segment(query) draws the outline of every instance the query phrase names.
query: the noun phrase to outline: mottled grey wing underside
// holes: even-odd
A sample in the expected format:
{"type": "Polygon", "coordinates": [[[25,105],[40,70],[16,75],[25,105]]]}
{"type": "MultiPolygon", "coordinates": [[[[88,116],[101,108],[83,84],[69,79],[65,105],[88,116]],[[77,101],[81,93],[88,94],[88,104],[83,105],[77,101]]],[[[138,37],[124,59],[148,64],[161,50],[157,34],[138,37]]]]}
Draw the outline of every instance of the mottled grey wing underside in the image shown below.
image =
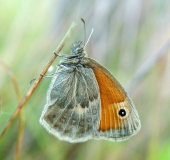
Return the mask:
{"type": "Polygon", "coordinates": [[[40,119],[40,123],[52,134],[60,139],[65,140],[72,142],[78,142],[85,141],[92,137],[92,136],[96,131],[98,129],[100,116],[100,101],[99,88],[95,76],[91,68],[85,68],[81,66],[74,68],[62,68],[58,69],[56,75],[53,79],[49,88],[47,96],[47,101],[40,119]]]}

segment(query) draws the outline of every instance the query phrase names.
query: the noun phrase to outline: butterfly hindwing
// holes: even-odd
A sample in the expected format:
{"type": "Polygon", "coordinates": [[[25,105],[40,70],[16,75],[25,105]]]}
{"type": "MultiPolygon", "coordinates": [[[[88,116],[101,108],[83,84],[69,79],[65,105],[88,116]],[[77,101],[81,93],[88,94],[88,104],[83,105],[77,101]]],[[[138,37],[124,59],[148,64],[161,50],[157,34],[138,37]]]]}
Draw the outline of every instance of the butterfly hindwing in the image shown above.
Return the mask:
{"type": "Polygon", "coordinates": [[[72,142],[77,142],[84,141],[92,137],[95,133],[99,125],[100,115],[100,97],[98,85],[94,74],[92,69],[84,67],[80,65],[75,68],[69,67],[68,69],[60,67],[57,71],[55,76],[52,81],[47,95],[47,102],[44,110],[40,118],[40,122],[50,133],[54,135],[60,139],[66,140],[72,142]]]}

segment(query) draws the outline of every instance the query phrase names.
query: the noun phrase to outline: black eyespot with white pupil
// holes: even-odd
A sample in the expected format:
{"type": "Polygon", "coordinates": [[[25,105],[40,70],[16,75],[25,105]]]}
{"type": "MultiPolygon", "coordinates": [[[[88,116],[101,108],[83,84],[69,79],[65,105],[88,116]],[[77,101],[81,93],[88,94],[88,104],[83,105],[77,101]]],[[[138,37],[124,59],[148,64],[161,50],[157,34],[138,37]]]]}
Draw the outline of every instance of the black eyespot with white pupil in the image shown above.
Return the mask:
{"type": "Polygon", "coordinates": [[[118,116],[125,117],[126,115],[127,114],[125,109],[120,109],[118,113],[120,115],[118,116]]]}

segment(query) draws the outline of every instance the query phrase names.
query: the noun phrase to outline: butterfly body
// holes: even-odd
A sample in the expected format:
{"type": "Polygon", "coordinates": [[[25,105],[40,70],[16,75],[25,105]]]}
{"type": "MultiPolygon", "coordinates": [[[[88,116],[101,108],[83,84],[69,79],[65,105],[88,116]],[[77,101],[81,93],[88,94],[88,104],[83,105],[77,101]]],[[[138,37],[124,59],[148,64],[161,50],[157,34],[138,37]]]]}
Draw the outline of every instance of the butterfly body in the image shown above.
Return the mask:
{"type": "Polygon", "coordinates": [[[88,58],[81,41],[77,41],[79,42],[74,43],[72,47],[71,54],[62,58],[59,64],[59,66],[54,77],[53,78],[47,94],[47,101],[43,111],[40,119],[40,123],[52,134],[62,140],[65,140],[71,142],[82,142],[92,138],[97,139],[106,139],[115,141],[115,140],[119,141],[127,139],[138,132],[140,128],[140,122],[138,114],[132,102],[127,94],[121,85],[108,70],[92,59],[88,58]]]}

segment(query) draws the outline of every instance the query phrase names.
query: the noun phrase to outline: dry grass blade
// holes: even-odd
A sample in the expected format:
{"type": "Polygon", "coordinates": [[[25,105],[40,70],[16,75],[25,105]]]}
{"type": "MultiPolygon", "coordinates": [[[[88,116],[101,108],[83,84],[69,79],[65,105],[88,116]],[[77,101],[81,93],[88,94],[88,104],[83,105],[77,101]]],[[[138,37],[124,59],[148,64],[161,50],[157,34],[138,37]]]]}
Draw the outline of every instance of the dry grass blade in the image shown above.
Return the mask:
{"type": "MultiPolygon", "coordinates": [[[[19,129],[17,141],[15,156],[15,160],[18,160],[19,158],[21,147],[23,135],[24,127],[24,118],[22,110],[20,113],[19,120],[19,129]]],[[[9,67],[4,63],[1,61],[0,60],[0,65],[2,66],[9,76],[10,77],[13,84],[14,88],[17,98],[18,103],[20,102],[21,98],[21,94],[19,88],[19,86],[15,77],[13,73],[9,67]]]]}
{"type": "Polygon", "coordinates": [[[76,25],[74,22],[73,22],[68,31],[62,40],[55,52],[56,54],[53,55],[53,56],[47,65],[43,70],[40,75],[36,80],[32,86],[28,91],[14,112],[8,122],[5,128],[2,133],[1,132],[0,139],[1,139],[8,129],[13,121],[20,111],[24,105],[28,100],[31,96],[41,81],[42,79],[42,75],[45,75],[49,68],[52,64],[56,58],[57,57],[57,53],[58,55],[64,46],[66,41],[69,37],[70,37],[72,32],[76,25]]]}
{"type": "Polygon", "coordinates": [[[24,130],[24,114],[22,110],[21,109],[19,116],[19,129],[17,142],[15,156],[15,160],[18,160],[19,158],[19,154],[20,156],[22,142],[24,130]]]}

